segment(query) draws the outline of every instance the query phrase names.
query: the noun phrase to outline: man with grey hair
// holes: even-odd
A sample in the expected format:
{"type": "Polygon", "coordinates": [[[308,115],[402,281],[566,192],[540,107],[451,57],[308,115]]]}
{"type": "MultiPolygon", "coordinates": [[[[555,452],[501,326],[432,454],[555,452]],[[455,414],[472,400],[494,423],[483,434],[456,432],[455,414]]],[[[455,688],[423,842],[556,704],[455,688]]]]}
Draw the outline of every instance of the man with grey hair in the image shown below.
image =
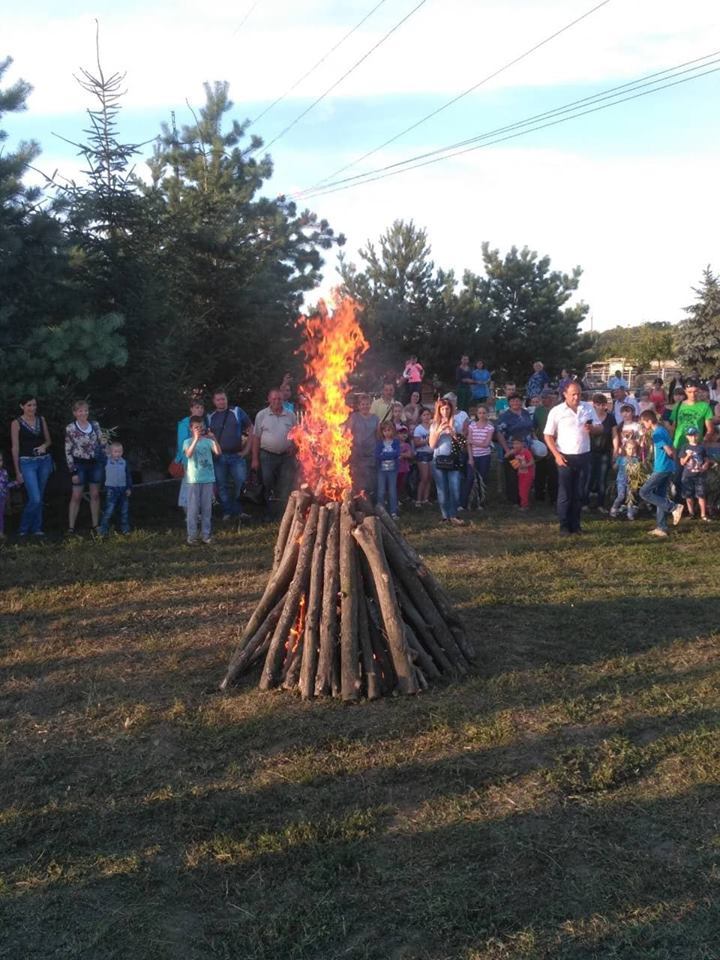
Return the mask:
{"type": "Polygon", "coordinates": [[[560,524],[560,535],[581,534],[580,518],[591,465],[591,434],[602,429],[593,425],[595,417],[592,405],[581,401],[581,389],[579,384],[570,382],[565,389],[563,402],[551,409],[548,415],[544,433],[544,440],[558,467],[558,486],[557,511],[560,524]]]}
{"type": "Polygon", "coordinates": [[[283,510],[295,482],[297,468],[296,447],[289,435],[296,422],[295,414],[284,409],[282,393],[279,389],[271,389],[268,395],[268,406],[259,412],[256,417],[252,445],[251,469],[260,473],[268,501],[268,516],[272,517],[275,512],[283,510]]]}

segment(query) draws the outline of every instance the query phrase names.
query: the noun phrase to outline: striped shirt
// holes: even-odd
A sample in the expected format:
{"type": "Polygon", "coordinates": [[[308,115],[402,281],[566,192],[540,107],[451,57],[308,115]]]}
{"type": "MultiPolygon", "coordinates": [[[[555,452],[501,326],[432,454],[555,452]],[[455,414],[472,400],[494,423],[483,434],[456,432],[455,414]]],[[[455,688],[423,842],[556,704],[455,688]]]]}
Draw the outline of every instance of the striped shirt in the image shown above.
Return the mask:
{"type": "Polygon", "coordinates": [[[492,450],[491,443],[494,432],[494,428],[492,424],[487,424],[483,425],[473,420],[468,426],[468,437],[473,457],[489,456],[492,450]]]}

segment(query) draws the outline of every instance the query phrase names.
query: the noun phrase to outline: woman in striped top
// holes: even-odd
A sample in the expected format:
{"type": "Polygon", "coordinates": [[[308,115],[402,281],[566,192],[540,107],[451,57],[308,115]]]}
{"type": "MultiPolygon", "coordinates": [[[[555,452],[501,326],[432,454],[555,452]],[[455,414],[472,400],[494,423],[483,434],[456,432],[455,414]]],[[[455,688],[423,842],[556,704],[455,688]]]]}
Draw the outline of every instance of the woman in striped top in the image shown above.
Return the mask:
{"type": "Polygon", "coordinates": [[[469,422],[467,429],[467,436],[471,454],[473,458],[475,471],[479,479],[486,485],[488,478],[491,464],[492,442],[494,431],[494,426],[488,419],[487,408],[483,405],[478,405],[475,420],[469,422]]]}

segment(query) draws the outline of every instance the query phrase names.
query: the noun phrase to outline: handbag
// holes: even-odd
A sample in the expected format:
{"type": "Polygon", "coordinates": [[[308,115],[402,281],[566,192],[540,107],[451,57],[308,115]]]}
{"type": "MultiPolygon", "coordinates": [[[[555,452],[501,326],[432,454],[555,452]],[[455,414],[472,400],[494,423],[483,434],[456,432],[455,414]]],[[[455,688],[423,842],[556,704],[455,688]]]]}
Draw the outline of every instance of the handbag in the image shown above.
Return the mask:
{"type": "Polygon", "coordinates": [[[434,457],[433,464],[439,469],[445,471],[455,470],[459,469],[458,463],[455,454],[439,454],[434,457]]]}
{"type": "Polygon", "coordinates": [[[548,453],[548,448],[543,442],[533,437],[530,444],[530,449],[534,457],[540,459],[546,457],[548,453]]]}
{"type": "Polygon", "coordinates": [[[263,484],[259,478],[256,471],[251,471],[241,490],[241,498],[256,505],[262,505],[265,501],[265,492],[263,484]]]}

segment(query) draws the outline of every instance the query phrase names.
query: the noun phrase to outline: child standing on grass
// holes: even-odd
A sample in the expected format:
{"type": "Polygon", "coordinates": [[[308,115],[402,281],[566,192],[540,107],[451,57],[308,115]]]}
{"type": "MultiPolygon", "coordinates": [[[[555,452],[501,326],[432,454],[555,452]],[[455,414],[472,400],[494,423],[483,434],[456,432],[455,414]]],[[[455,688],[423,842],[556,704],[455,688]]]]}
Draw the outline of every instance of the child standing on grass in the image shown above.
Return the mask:
{"type": "Polygon", "coordinates": [[[707,513],[706,480],[706,474],[710,466],[705,446],[699,443],[699,430],[691,425],[686,431],[686,442],[681,449],[679,461],[683,469],[681,479],[681,495],[686,502],[689,518],[696,518],[695,499],[699,507],[700,519],[708,523],[710,519],[707,513]]]}
{"type": "Polygon", "coordinates": [[[188,545],[195,545],[198,541],[198,526],[200,522],[200,533],[203,543],[209,544],[211,540],[211,524],[213,489],[215,481],[215,472],[213,462],[213,454],[218,458],[221,454],[220,447],[213,433],[205,428],[204,419],[200,416],[191,416],[190,421],[191,438],[184,441],[183,447],[187,461],[187,477],[188,491],[186,524],[188,545]]]}
{"type": "Polygon", "coordinates": [[[648,503],[656,507],[656,527],[648,532],[652,536],[663,538],[667,537],[667,518],[671,513],[674,525],[679,524],[683,511],[683,504],[676,504],[667,497],[667,489],[675,470],[675,452],[670,435],[666,428],[658,423],[658,417],[654,410],[648,409],[641,414],[641,422],[650,436],[653,446],[653,471],[648,479],[641,487],[639,493],[640,497],[648,503]]]}
{"type": "Polygon", "coordinates": [[[18,486],[17,481],[10,481],[8,473],[4,466],[3,454],[0,452],[0,541],[5,539],[4,525],[6,502],[8,491],[18,486]]]}
{"type": "Polygon", "coordinates": [[[385,421],[381,426],[381,439],[377,442],[376,449],[377,477],[377,502],[384,505],[387,496],[389,511],[395,520],[398,516],[398,497],[397,482],[400,453],[400,441],[396,438],[394,423],[385,421]]]}
{"type": "Polygon", "coordinates": [[[123,444],[113,441],[110,446],[109,457],[105,466],[105,481],[106,503],[102,516],[100,526],[100,533],[104,536],[108,535],[110,522],[119,505],[120,511],[120,522],[121,532],[125,534],[130,533],[129,510],[129,500],[132,489],[132,482],[129,466],[123,455],[123,444]]]}
{"type": "Polygon", "coordinates": [[[414,460],[414,454],[413,449],[408,440],[408,429],[403,423],[397,430],[397,436],[400,447],[397,476],[397,491],[399,500],[403,499],[406,493],[408,477],[410,473],[414,460]]]}
{"type": "Polygon", "coordinates": [[[511,439],[510,466],[518,472],[518,490],[520,511],[529,511],[529,497],[535,474],[534,459],[523,438],[515,437],[511,439]]]}
{"type": "Polygon", "coordinates": [[[633,439],[627,439],[623,445],[620,452],[615,461],[617,471],[616,478],[616,488],[617,494],[610,510],[610,517],[617,517],[622,506],[627,504],[627,520],[634,520],[636,513],[636,506],[632,499],[632,494],[628,470],[639,464],[638,447],[637,441],[633,439]]]}

